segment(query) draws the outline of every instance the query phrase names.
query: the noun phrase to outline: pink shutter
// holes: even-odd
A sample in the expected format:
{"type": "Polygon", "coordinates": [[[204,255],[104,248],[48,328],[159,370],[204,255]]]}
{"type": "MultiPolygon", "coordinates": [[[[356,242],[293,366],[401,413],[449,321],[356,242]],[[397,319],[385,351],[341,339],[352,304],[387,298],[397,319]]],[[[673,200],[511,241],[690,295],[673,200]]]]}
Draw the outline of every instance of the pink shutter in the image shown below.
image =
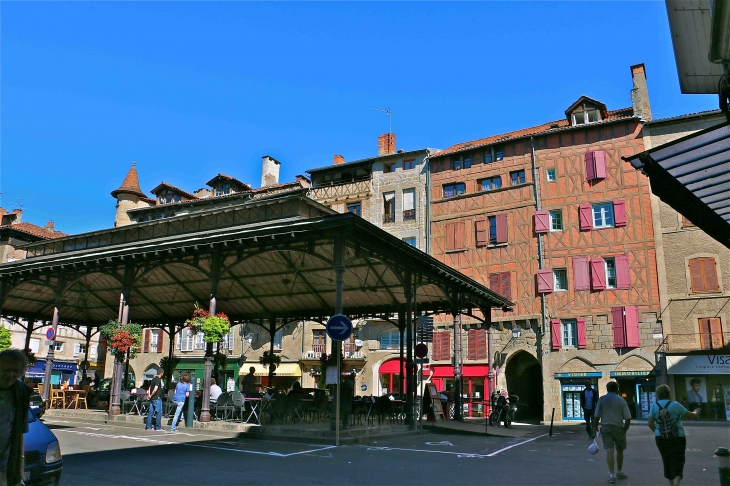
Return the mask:
{"type": "Polygon", "coordinates": [[[601,257],[597,259],[591,259],[590,263],[591,275],[591,286],[593,290],[603,290],[606,288],[605,275],[604,261],[601,257]]]}
{"type": "Polygon", "coordinates": [[[593,222],[592,207],[590,204],[581,204],[579,207],[579,222],[581,231],[591,230],[593,226],[593,222]]]}
{"type": "Polygon", "coordinates": [[[625,318],[624,325],[626,340],[626,347],[630,347],[635,348],[640,347],[640,339],[638,317],[638,308],[635,306],[625,306],[625,318]]]}
{"type": "Polygon", "coordinates": [[[625,200],[613,200],[614,216],[614,223],[615,227],[622,227],[627,225],[625,205],[625,200]]]}
{"type": "Polygon", "coordinates": [[[508,241],[507,230],[507,214],[498,214],[495,216],[496,220],[496,239],[497,243],[505,243],[508,241]]]}
{"type": "Polygon", "coordinates": [[[536,234],[548,233],[550,231],[549,216],[549,211],[536,211],[534,218],[534,225],[536,234]]]}
{"type": "Polygon", "coordinates": [[[586,318],[577,318],[577,333],[578,349],[586,349],[586,318]]]}
{"type": "Polygon", "coordinates": [[[624,329],[624,307],[616,307],[611,309],[612,315],[612,322],[613,338],[614,348],[622,348],[626,346],[625,336],[624,329]]]}
{"type": "Polygon", "coordinates": [[[475,246],[486,246],[488,243],[488,235],[487,220],[483,218],[475,220],[475,246]]]}
{"type": "Polygon", "coordinates": [[[616,255],[615,258],[617,283],[616,288],[619,289],[630,289],[630,272],[628,259],[628,255],[624,254],[625,255],[616,255]]]}
{"type": "Polygon", "coordinates": [[[553,271],[550,269],[539,269],[537,275],[537,285],[539,293],[549,293],[553,292],[553,271]]]}
{"type": "Polygon", "coordinates": [[[607,161],[606,152],[602,150],[594,152],[593,156],[594,162],[594,179],[606,179],[607,175],[607,171],[606,167],[607,165],[607,161]]]}
{"type": "Polygon", "coordinates": [[[500,295],[509,300],[511,300],[511,289],[510,276],[510,272],[504,272],[500,274],[500,295]]]}
{"type": "Polygon", "coordinates": [[[595,161],[594,152],[587,152],[584,157],[585,161],[586,180],[590,182],[596,177],[595,171],[595,161]]]}
{"type": "Polygon", "coordinates": [[[552,349],[557,350],[561,349],[562,337],[561,321],[558,319],[551,319],[551,335],[552,349]]]}
{"type": "Polygon", "coordinates": [[[572,257],[574,282],[573,283],[574,290],[590,290],[590,282],[589,273],[590,275],[588,260],[586,257],[572,257]]]}

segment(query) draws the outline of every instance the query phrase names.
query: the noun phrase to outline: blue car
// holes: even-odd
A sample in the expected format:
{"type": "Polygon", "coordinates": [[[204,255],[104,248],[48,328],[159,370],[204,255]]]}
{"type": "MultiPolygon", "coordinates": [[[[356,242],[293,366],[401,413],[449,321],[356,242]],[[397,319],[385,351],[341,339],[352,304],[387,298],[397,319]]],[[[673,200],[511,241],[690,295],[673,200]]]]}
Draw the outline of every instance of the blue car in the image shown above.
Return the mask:
{"type": "Polygon", "coordinates": [[[59,484],[63,465],[60,447],[57,439],[44,423],[39,420],[32,408],[28,410],[29,430],[24,435],[24,454],[25,458],[24,481],[26,485],[51,486],[59,484]]]}

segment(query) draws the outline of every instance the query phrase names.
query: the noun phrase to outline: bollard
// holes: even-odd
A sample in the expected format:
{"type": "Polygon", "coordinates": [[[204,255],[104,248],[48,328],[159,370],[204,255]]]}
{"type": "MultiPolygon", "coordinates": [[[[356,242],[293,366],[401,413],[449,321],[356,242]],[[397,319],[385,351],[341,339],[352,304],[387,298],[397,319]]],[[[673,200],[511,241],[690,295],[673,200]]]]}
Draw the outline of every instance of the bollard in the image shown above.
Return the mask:
{"type": "Polygon", "coordinates": [[[718,464],[720,479],[720,486],[730,486],[730,451],[726,448],[721,447],[715,451],[715,455],[718,459],[718,464]]]}
{"type": "Polygon", "coordinates": [[[190,379],[192,390],[190,393],[188,401],[188,405],[186,413],[186,427],[192,428],[194,423],[194,416],[195,396],[196,386],[195,377],[195,373],[191,371],[190,375],[190,379]]]}
{"type": "Polygon", "coordinates": [[[552,409],[551,421],[550,425],[549,436],[552,436],[553,434],[553,426],[554,418],[555,408],[552,409]]]}

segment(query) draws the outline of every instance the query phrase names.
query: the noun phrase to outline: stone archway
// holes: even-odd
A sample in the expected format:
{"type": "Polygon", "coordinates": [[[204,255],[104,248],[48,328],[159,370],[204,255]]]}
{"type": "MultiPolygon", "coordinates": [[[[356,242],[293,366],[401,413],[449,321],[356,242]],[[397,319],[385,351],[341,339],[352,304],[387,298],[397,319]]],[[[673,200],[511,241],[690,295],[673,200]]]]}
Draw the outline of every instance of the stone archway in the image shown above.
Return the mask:
{"type": "Polygon", "coordinates": [[[538,420],[542,418],[543,406],[543,388],[541,367],[536,358],[526,351],[519,351],[508,360],[506,366],[505,373],[508,391],[510,395],[518,395],[521,403],[527,404],[528,407],[521,409],[516,417],[517,420],[525,419],[534,420],[538,420]]]}

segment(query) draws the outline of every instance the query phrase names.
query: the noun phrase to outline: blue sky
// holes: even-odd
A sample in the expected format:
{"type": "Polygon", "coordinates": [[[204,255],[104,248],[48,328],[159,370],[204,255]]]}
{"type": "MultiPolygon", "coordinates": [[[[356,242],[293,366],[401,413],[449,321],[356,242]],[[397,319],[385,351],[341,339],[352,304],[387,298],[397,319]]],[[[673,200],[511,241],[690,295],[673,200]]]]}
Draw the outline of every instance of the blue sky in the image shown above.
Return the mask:
{"type": "Polygon", "coordinates": [[[388,132],[388,118],[371,107],[391,108],[398,149],[445,148],[452,144],[559,119],[565,109],[583,93],[604,102],[611,109],[630,106],[630,64],[645,62],[653,114],[658,118],[717,108],[716,96],[680,95],[664,2],[538,2],[399,3],[97,2],[1,2],[0,114],[2,207],[13,209],[22,201],[25,220],[42,225],[51,218],[59,230],[73,234],[112,226],[116,201],[109,195],[122,181],[133,160],[137,161],[142,189],[147,192],[163,180],[192,192],[220,172],[259,186],[262,155],[271,155],[282,162],[281,181],[289,181],[308,169],[330,164],[335,152],[352,161],[377,154],[377,135],[388,132]]]}

